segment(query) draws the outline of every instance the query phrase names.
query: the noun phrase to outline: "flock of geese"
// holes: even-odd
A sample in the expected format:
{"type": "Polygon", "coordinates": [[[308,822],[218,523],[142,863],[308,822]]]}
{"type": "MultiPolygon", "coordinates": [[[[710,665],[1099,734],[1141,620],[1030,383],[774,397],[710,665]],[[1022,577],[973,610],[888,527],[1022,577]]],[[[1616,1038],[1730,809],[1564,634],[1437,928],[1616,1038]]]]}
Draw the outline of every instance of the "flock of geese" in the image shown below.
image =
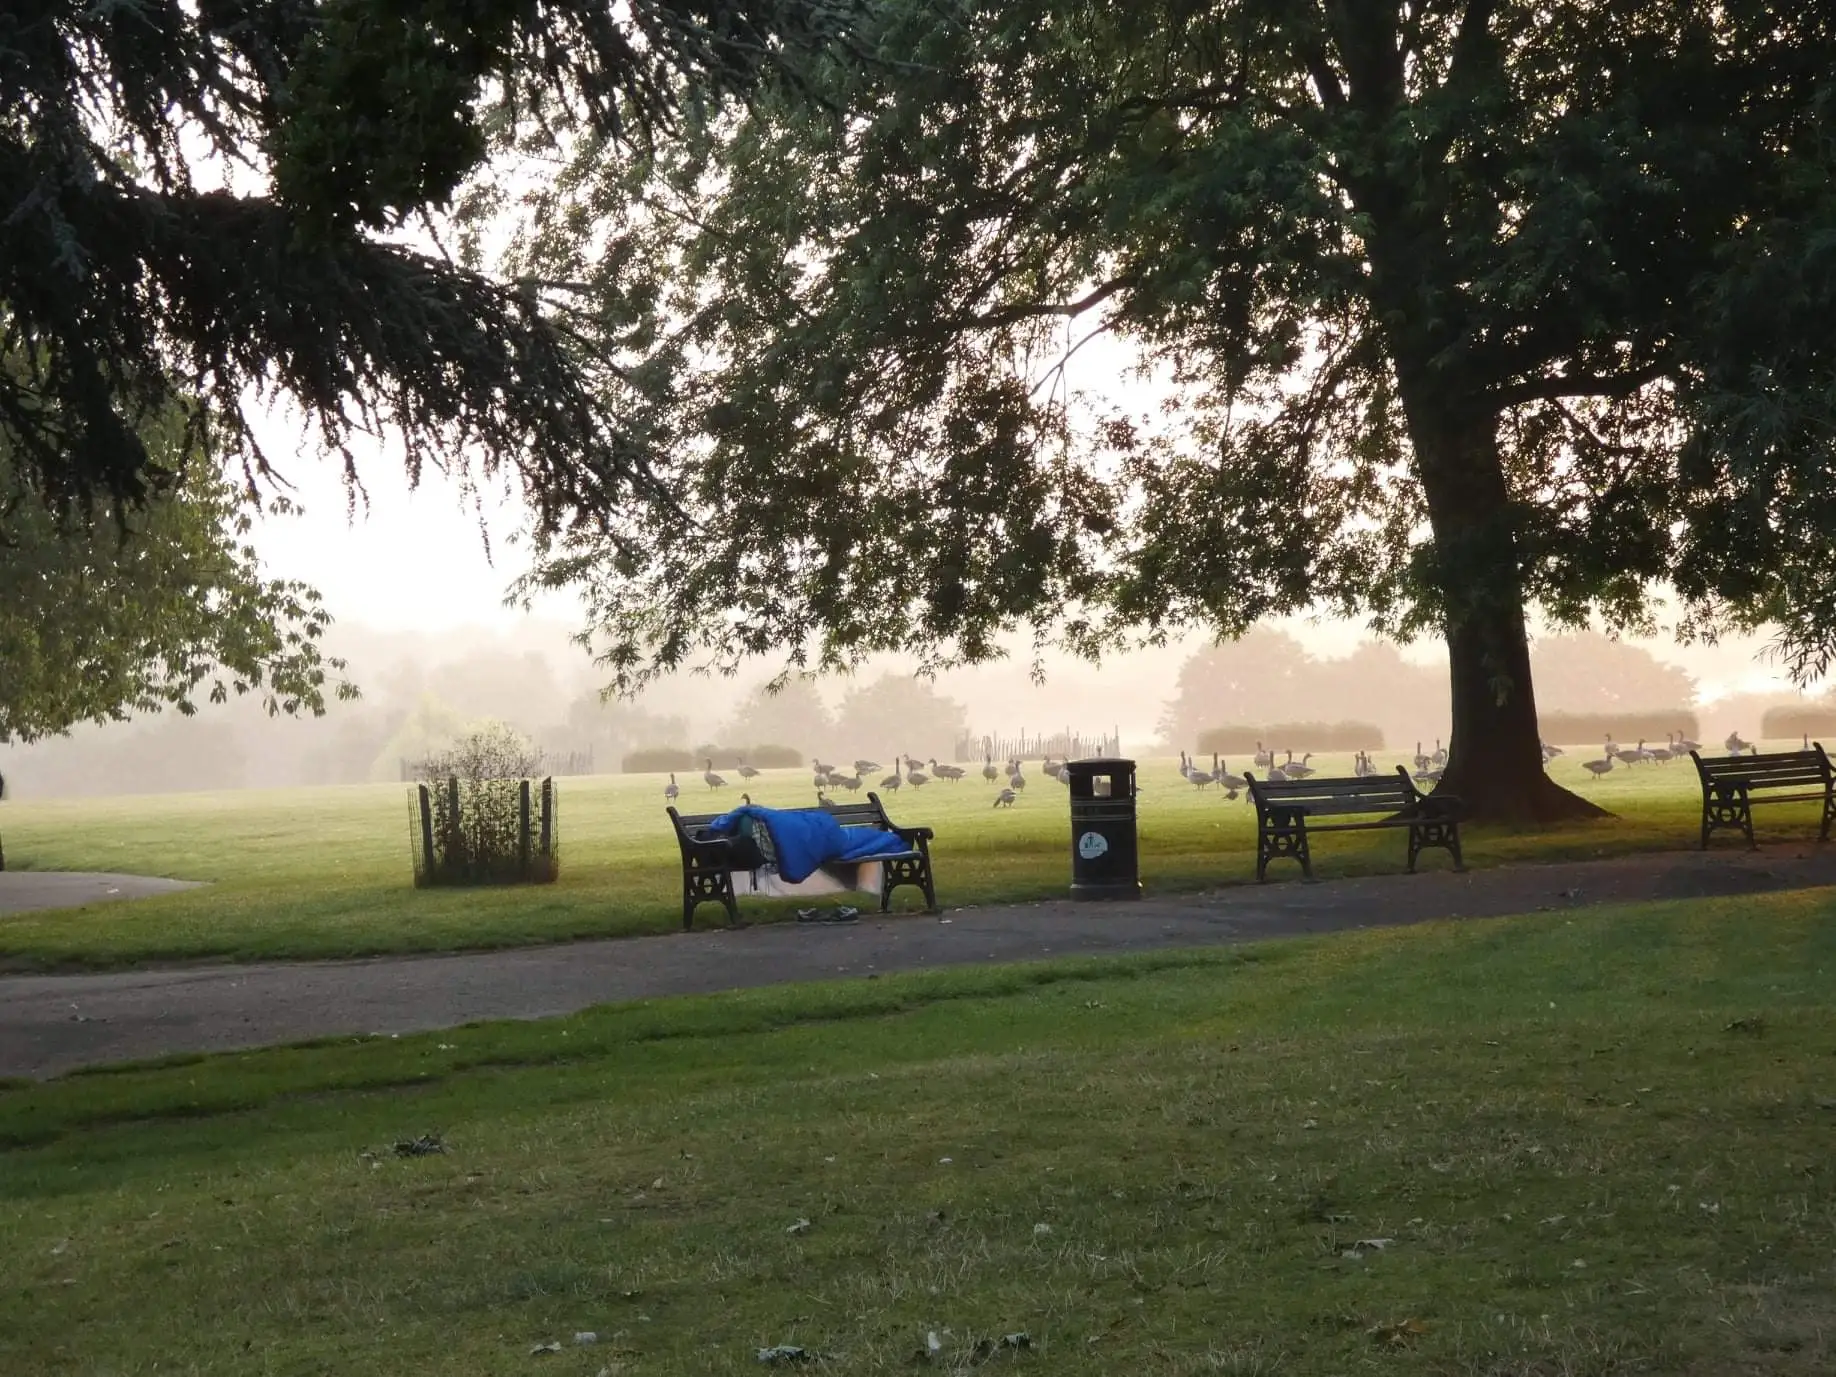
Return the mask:
{"type": "MultiPolygon", "coordinates": [[[[1699,744],[1680,732],[1671,732],[1663,747],[1648,747],[1643,737],[1630,749],[1605,739],[1602,757],[1580,763],[1596,779],[1616,768],[1663,763],[1701,749],[1699,744]]],[[[833,808],[829,790],[859,793],[868,779],[885,768],[876,761],[857,758],[849,769],[812,759],[813,782],[819,807],[833,808]]],[[[927,759],[928,774],[913,755],[896,755],[894,768],[877,781],[879,790],[921,789],[934,779],[957,783],[968,776],[964,768],[927,759]]],[[[1202,769],[1193,757],[1181,751],[1179,773],[1190,784],[1201,791],[1216,786],[1232,801],[1247,792],[1248,779],[1231,772],[1218,753],[1212,754],[1210,770],[1202,769]]],[[[1280,758],[1258,740],[1252,763],[1273,783],[1305,779],[1316,772],[1308,751],[1297,760],[1290,749],[1280,758]]],[[[980,772],[987,784],[1002,784],[991,806],[1012,808],[1028,785],[1020,759],[1010,759],[1002,769],[989,756],[980,772]]],[[[1419,740],[1414,751],[1412,779],[1421,785],[1440,781],[1449,755],[1438,739],[1432,752],[1425,752],[1419,740]]],[[[1370,754],[1360,749],[1354,756],[1353,775],[1367,777],[1382,773],[1370,754]]],[[[1066,763],[1047,755],[1040,768],[1044,775],[1068,786],[1066,763]]],[[[1734,732],[1723,743],[1729,756],[1758,751],[1758,747],[1734,732]]],[[[725,788],[728,783],[707,758],[702,779],[710,791],[725,788]]],[[[761,773],[742,759],[734,772],[747,783],[761,773]]],[[[673,771],[663,794],[673,804],[682,792],[673,771]]],[[[1543,743],[1541,748],[1545,764],[1564,754],[1562,748],[1543,743]]]]}
{"type": "MultiPolygon", "coordinates": [[[[911,755],[896,755],[894,768],[878,780],[878,789],[896,792],[906,786],[919,790],[935,779],[955,784],[968,776],[966,769],[930,758],[922,763],[929,766],[928,773],[919,767],[921,762],[911,755]]],[[[818,806],[827,809],[835,807],[827,792],[838,789],[857,794],[871,777],[885,768],[878,762],[864,758],[853,761],[851,770],[816,759],[811,761],[818,806]]],[[[1006,781],[995,797],[993,807],[1012,807],[1028,784],[1019,758],[1009,760],[1003,773],[989,756],[980,773],[989,784],[1006,781]]],[[[728,786],[726,778],[714,770],[711,757],[706,759],[702,780],[711,792],[728,786]]],[[[1043,774],[1068,785],[1063,761],[1057,761],[1048,755],[1041,766],[1043,774]]],[[[675,772],[671,772],[664,790],[665,800],[673,804],[682,794],[675,772]]],[[[761,773],[741,759],[735,772],[748,783],[761,773]]],[[[741,796],[749,804],[749,793],[741,796]]]]}

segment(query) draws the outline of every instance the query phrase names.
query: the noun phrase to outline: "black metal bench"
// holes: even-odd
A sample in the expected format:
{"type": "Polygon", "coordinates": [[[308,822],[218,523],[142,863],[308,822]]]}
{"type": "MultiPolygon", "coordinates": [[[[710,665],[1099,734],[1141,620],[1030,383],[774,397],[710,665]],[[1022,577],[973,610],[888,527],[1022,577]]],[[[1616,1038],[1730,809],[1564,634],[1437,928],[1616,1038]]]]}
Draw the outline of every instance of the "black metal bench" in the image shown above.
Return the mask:
{"type": "Polygon", "coordinates": [[[1701,848],[1707,849],[1712,832],[1724,829],[1741,831],[1751,848],[1757,848],[1752,825],[1752,807],[1756,804],[1819,802],[1823,805],[1819,841],[1828,841],[1836,813],[1836,789],[1830,761],[1820,743],[1811,743],[1810,750],[1705,758],[1697,751],[1690,751],[1703,788],[1701,848]]]}
{"type": "MultiPolygon", "coordinates": [[[[672,805],[666,807],[676,833],[683,865],[683,927],[690,930],[695,910],[705,902],[720,902],[732,923],[738,923],[736,896],[732,881],[733,872],[751,870],[771,863],[769,836],[761,825],[753,836],[723,836],[712,833],[711,823],[722,814],[683,815],[672,805]]],[[[935,834],[929,827],[900,827],[891,822],[877,793],[869,793],[865,802],[829,803],[823,809],[844,826],[868,826],[897,835],[907,844],[907,851],[870,858],[881,867],[880,912],[888,911],[893,890],[902,886],[917,886],[925,895],[927,912],[937,909],[929,845],[935,834]]]]}
{"type": "Polygon", "coordinates": [[[1312,833],[1406,828],[1408,832],[1408,870],[1413,874],[1420,852],[1431,847],[1450,851],[1456,871],[1464,869],[1458,826],[1459,800],[1447,796],[1428,796],[1419,790],[1401,765],[1394,776],[1382,775],[1282,781],[1259,780],[1249,773],[1245,776],[1258,816],[1257,881],[1266,882],[1269,862],[1283,857],[1298,860],[1308,881],[1312,879],[1310,837],[1312,833]],[[1311,819],[1389,814],[1372,820],[1316,823],[1311,819]]]}

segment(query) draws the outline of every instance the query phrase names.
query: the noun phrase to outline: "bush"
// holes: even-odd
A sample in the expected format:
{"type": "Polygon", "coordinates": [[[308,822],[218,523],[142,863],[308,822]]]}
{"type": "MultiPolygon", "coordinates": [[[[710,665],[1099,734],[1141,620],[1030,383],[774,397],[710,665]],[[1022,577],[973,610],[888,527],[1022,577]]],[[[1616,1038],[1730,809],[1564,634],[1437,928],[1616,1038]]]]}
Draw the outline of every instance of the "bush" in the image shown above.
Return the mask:
{"type": "Polygon", "coordinates": [[[1668,735],[1681,732],[1687,739],[1700,740],[1700,726],[1697,714],[1684,708],[1627,713],[1544,712],[1538,715],[1542,740],[1551,745],[1603,744],[1609,738],[1616,744],[1629,746],[1641,739],[1652,745],[1662,743],[1668,735]]]}
{"type": "Polygon", "coordinates": [[[1226,726],[1207,729],[1199,734],[1196,750],[1200,754],[1240,755],[1253,752],[1259,741],[1266,749],[1326,752],[1384,749],[1383,731],[1371,724],[1355,721],[1341,721],[1336,723],[1316,722],[1273,723],[1265,726],[1226,726]]]}
{"type": "Polygon", "coordinates": [[[621,761],[621,768],[624,773],[653,773],[690,771],[700,762],[688,750],[678,747],[645,747],[626,754],[621,761]]]}
{"type": "Polygon", "coordinates": [[[1836,709],[1807,706],[1772,708],[1763,714],[1761,735],[1763,739],[1787,739],[1800,741],[1807,736],[1813,740],[1830,739],[1836,746],[1836,709]]]}
{"type": "Polygon", "coordinates": [[[552,882],[558,875],[556,792],[551,778],[534,785],[528,776],[540,768],[541,754],[526,737],[499,722],[469,733],[448,750],[419,763],[421,781],[411,798],[411,844],[417,886],[552,882]]]}

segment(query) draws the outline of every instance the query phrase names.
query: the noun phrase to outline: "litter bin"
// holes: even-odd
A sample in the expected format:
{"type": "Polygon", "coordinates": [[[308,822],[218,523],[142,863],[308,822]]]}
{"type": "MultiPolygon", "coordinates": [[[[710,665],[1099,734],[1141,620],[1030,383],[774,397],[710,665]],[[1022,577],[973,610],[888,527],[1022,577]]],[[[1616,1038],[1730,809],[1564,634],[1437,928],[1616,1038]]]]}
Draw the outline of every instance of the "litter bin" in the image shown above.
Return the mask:
{"type": "Polygon", "coordinates": [[[1092,900],[1139,899],[1135,761],[1119,759],[1093,759],[1068,762],[1063,768],[1068,777],[1072,830],[1072,898],[1092,900]]]}

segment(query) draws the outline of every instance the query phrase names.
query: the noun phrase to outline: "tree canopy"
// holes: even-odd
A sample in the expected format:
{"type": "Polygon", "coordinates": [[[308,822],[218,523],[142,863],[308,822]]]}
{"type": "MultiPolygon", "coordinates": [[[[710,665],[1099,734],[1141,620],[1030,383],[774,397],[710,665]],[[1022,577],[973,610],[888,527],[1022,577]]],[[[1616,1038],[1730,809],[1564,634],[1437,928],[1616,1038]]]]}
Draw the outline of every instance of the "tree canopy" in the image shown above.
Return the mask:
{"type": "MultiPolygon", "coordinates": [[[[104,504],[95,527],[58,518],[28,491],[0,445],[0,743],[32,741],[84,722],[109,722],[168,707],[190,716],[198,703],[257,694],[271,714],[322,714],[327,696],[355,696],[339,660],[321,655],[319,641],[330,620],[314,591],[299,582],[264,578],[248,540],[252,517],[243,496],[206,465],[192,465],[180,486],[131,509],[104,504]]],[[[177,443],[175,421],[152,433],[152,453],[163,462],[177,443]]]]}
{"type": "Polygon", "coordinates": [[[579,327],[617,358],[623,424],[655,440],[662,484],[594,529],[551,537],[532,583],[586,587],[622,682],[680,663],[766,653],[835,664],[880,649],[976,660],[1017,623],[1092,652],[1185,625],[1236,635],[1262,617],[1310,608],[1365,616],[1380,633],[1444,635],[1451,661],[1452,756],[1444,782],[1486,816],[1547,817],[1585,808],[1542,775],[1525,622],[1527,604],[1557,623],[1647,627],[1653,588],[1677,597],[1686,634],[1775,622],[1796,671],[1820,673],[1836,647],[1836,492],[1826,480],[1835,412],[1836,14],[1829,7],[1684,0],[1141,0],[872,0],[851,52],[831,53],[802,87],[769,81],[745,104],[686,121],[682,139],[629,153],[595,144],[532,195],[517,270],[590,285],[598,313],[579,327]],[[1170,396],[1162,415],[1066,406],[1064,361],[1098,335],[1118,336],[1170,396]]]}
{"type": "MultiPolygon", "coordinates": [[[[95,499],[136,502],[173,475],[142,443],[143,423],[194,397],[206,400],[254,472],[267,464],[244,418],[250,400],[290,399],[349,466],[356,433],[387,428],[404,443],[411,477],[427,463],[481,464],[519,477],[542,522],[555,525],[618,503],[642,474],[647,445],[606,402],[606,364],[554,320],[551,284],[505,282],[408,243],[397,231],[445,204],[486,153],[490,129],[524,130],[532,108],[593,138],[638,141],[669,127],[695,99],[733,91],[836,36],[853,0],[130,0],[10,0],[0,21],[0,358],[0,434],[15,472],[59,510],[95,499]]],[[[207,438],[201,423],[178,458],[207,438]]]]}

